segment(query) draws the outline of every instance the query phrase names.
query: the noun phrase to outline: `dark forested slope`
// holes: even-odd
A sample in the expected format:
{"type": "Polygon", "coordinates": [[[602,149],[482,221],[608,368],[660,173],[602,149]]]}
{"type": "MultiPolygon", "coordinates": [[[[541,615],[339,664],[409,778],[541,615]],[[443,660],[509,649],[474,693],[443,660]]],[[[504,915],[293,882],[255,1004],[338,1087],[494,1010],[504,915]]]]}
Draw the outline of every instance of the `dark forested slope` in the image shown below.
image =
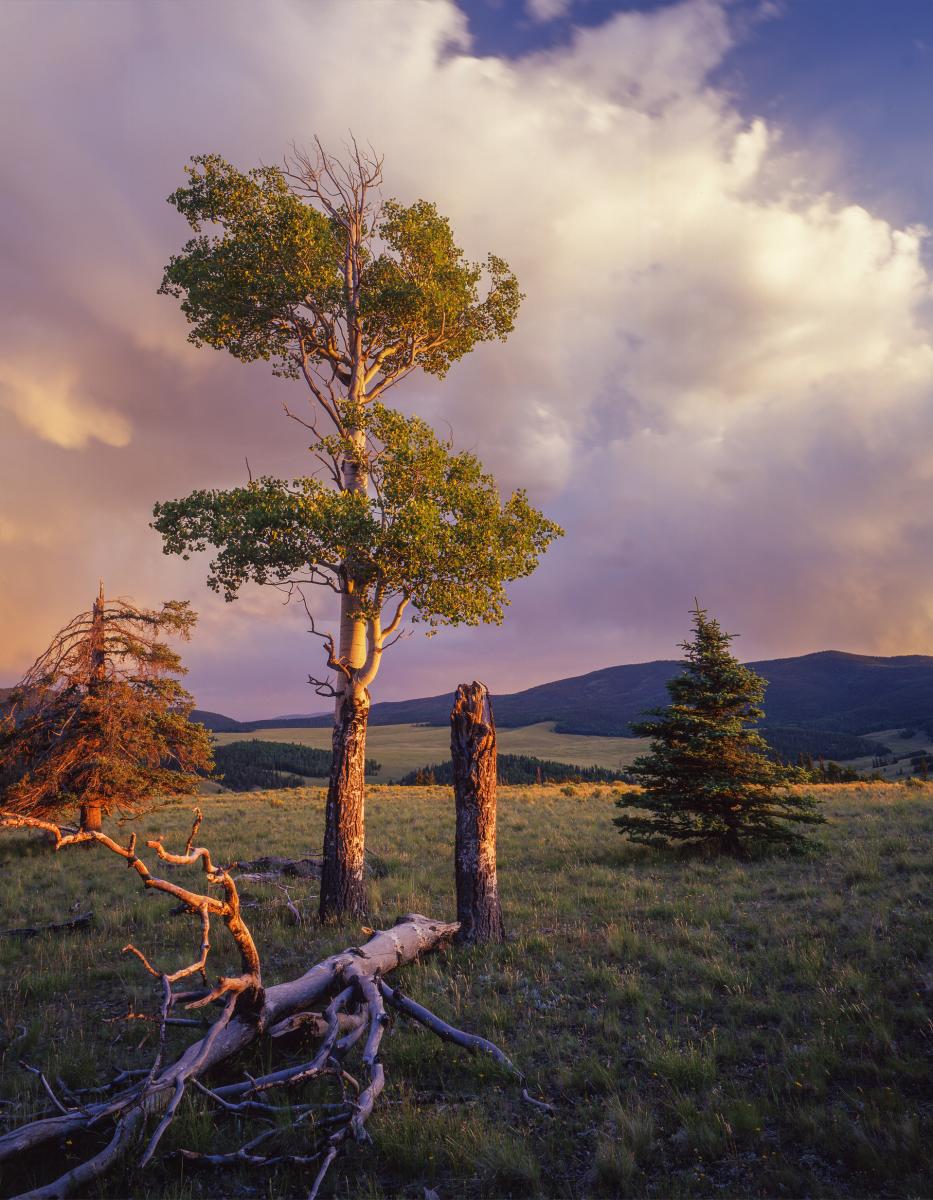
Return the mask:
{"type": "MultiPolygon", "coordinates": [[[[885,658],[828,651],[748,664],[770,682],[765,699],[766,731],[775,748],[787,758],[801,751],[836,759],[855,757],[873,752],[857,735],[908,725],[933,731],[933,657],[917,655],[885,658]]],[[[552,720],[560,733],[628,736],[631,724],[647,709],[667,703],[666,681],[680,669],[676,660],[661,661],[612,667],[494,697],[496,721],[501,727],[518,727],[552,720]]],[[[374,705],[370,715],[372,724],[418,723],[444,725],[449,719],[451,694],[374,705]]],[[[238,723],[217,714],[198,714],[211,728],[246,732],[265,727],[302,727],[330,725],[331,715],[238,723]]]]}

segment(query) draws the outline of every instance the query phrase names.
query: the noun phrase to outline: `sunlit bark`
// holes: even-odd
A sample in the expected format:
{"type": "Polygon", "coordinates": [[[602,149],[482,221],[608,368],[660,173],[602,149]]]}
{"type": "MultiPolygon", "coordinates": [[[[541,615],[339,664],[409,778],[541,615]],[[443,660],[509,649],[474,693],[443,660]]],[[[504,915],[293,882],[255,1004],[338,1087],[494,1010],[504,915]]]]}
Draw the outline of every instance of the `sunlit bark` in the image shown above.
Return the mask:
{"type": "Polygon", "coordinates": [[[490,697],[485,685],[476,682],[458,687],[451,716],[451,747],[456,815],[455,871],[457,900],[458,940],[470,943],[502,941],[504,932],[496,869],[496,827],[497,773],[496,732],[490,697]]]}

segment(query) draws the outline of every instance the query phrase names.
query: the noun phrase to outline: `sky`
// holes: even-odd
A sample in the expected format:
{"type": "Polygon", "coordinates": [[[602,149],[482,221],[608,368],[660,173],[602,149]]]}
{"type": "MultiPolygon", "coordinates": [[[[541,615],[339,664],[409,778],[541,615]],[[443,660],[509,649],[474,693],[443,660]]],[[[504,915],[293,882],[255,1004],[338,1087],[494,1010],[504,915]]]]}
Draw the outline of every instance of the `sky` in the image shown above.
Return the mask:
{"type": "Polygon", "coordinates": [[[207,558],[167,559],[149,522],[154,501],[243,482],[247,471],[288,477],[310,470],[305,440],[281,407],[304,403],[300,385],[189,343],[177,302],[156,294],[164,265],[187,237],[186,223],[165,201],[191,155],[216,151],[243,168],[273,162],[316,135],[338,151],[349,131],[384,154],[385,195],[435,200],[472,259],[495,251],[514,267],[526,296],[512,337],[478,348],[443,380],[413,376],[394,398],[479,455],[506,492],[518,486],[567,530],[532,577],[514,585],[503,626],[413,635],[387,653],[374,700],[436,694],[478,677],[499,693],[624,662],[676,657],[695,597],[740,638],[736,651],[747,660],[834,648],[867,654],[933,653],[933,254],[933,6],[926,0],[654,0],[265,0],[4,0],[0,18],[0,685],[12,683],[72,615],[90,604],[102,575],[108,591],[148,603],[187,597],[201,617],[185,656],[198,705],[242,718],[322,710],[306,683],[321,661],[304,615],[255,586],[230,605],[206,589],[207,558]]]}

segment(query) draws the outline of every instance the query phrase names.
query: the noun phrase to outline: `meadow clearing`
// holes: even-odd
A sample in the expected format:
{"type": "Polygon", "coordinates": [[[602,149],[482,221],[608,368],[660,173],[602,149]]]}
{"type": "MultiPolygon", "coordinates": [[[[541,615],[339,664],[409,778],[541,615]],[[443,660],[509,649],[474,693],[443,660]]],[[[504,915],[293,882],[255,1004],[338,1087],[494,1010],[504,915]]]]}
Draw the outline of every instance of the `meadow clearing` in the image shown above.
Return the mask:
{"type": "MultiPolygon", "coordinates": [[[[648,750],[649,740],[640,738],[558,734],[554,732],[554,722],[544,722],[513,729],[501,728],[496,731],[499,753],[530,756],[582,766],[594,765],[622,772],[640,755],[648,750]]],[[[370,725],[367,734],[367,755],[380,763],[380,771],[370,777],[373,782],[389,783],[418,768],[447,760],[450,755],[450,727],[412,724],[395,725],[370,725]]],[[[332,743],[332,728],[275,727],[246,733],[214,733],[217,745],[253,739],[281,742],[292,742],[330,751],[332,743]]]]}
{"type": "MultiPolygon", "coordinates": [[[[470,1057],[399,1019],[383,1045],[388,1086],[368,1126],[375,1145],[356,1148],[336,1163],[324,1194],[351,1197],[488,1197],[924,1196],[931,1180],[930,997],[933,990],[930,908],[933,786],[859,785],[819,789],[828,819],[808,857],[731,861],[633,848],[612,827],[616,790],[596,787],[500,788],[499,876],[509,937],[504,945],[446,950],[398,973],[402,988],[460,1026],[495,1039],[528,1075],[531,1092],[555,1105],[553,1117],[521,1103],[514,1081],[487,1060],[470,1057]]],[[[121,948],[129,939],[167,969],[189,960],[198,932],[165,898],[146,893],[112,855],[78,846],[55,854],[35,835],[6,833],[0,842],[0,903],[5,927],[53,922],[90,909],[96,914],[90,930],[0,941],[0,1097],[36,1112],[48,1107],[38,1080],[17,1064],[23,1059],[73,1087],[102,1081],[121,1068],[150,1065],[155,1032],[142,1022],[120,1022],[126,1002],[154,1012],[158,986],[121,948]]],[[[453,911],[453,804],[446,789],[373,787],[368,804],[372,925],[382,927],[409,910],[449,919],[453,911]]],[[[217,1196],[304,1197],[310,1180],[298,1169],[192,1171],[171,1150],[234,1148],[249,1134],[191,1093],[144,1180],[146,1193],[161,1200],[217,1196]]],[[[299,855],[320,848],[324,792],[311,789],[205,798],[201,838],[223,860],[267,854],[299,855]]],[[[243,885],[246,915],[262,952],[265,982],[283,980],[362,935],[352,924],[323,931],[315,924],[316,883],[299,880],[288,889],[305,920],[296,928],[281,891],[269,884],[243,885]]],[[[180,805],[134,823],[137,829],[183,845],[191,817],[180,805]]],[[[100,1197],[139,1195],[140,1179],[129,1165],[98,1184],[100,1197]]],[[[45,1177],[41,1161],[1,1179],[5,1195],[45,1177]]],[[[229,941],[217,928],[212,973],[234,965],[229,941]]],[[[198,1031],[172,1028],[171,1046],[185,1045],[198,1031]]]]}
{"type": "Polygon", "coordinates": [[[892,762],[886,761],[877,766],[874,759],[867,757],[848,760],[844,765],[857,771],[862,774],[877,774],[888,780],[895,781],[916,772],[910,761],[910,754],[922,754],[933,758],[930,735],[925,731],[899,728],[886,730],[865,734],[865,737],[887,748],[896,761],[892,762]]]}

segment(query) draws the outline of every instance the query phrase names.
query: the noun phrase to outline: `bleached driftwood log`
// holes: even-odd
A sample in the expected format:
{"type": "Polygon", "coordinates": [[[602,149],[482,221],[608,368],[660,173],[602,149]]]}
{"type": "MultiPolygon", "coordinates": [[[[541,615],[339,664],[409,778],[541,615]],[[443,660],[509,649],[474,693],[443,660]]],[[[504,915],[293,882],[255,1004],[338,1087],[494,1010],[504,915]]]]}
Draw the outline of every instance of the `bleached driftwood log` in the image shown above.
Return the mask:
{"type": "Polygon", "coordinates": [[[201,943],[196,961],[170,974],[156,969],[136,946],[126,946],[162,984],[159,1049],[147,1072],[122,1072],[109,1087],[91,1089],[62,1101],[47,1087],[58,1111],[0,1135],[0,1162],[12,1162],[42,1146],[68,1139],[79,1145],[83,1134],[106,1127],[113,1131],[106,1147],[52,1181],[26,1194],[33,1200],[56,1200],[87,1189],[133,1149],[157,1120],[138,1162],[142,1168],[152,1159],[190,1084],[224,1111],[270,1118],[282,1108],[269,1101],[269,1093],[319,1079],[331,1080],[339,1091],[337,1104],[300,1103],[289,1108],[294,1126],[306,1125],[310,1136],[307,1154],[276,1153],[271,1143],[284,1132],[280,1123],[270,1126],[232,1153],[213,1155],[180,1151],[189,1162],[212,1166],[240,1164],[268,1166],[287,1161],[316,1168],[310,1196],[315,1197],[330,1165],[347,1139],[369,1140],[364,1127],[386,1083],[379,1052],[388,1019],[386,1004],[469,1051],[487,1053],[512,1074],[522,1077],[500,1049],[487,1041],[453,1028],[385,982],[384,976],[449,940],[460,927],[412,913],[399,918],[394,927],[373,933],[363,946],[350,947],[314,965],[300,977],[265,989],[262,984],[259,954],[242,916],[235,882],[227,870],[214,864],[208,849],[192,845],[202,818],[199,811],[183,854],[171,854],[158,840],[146,843],[159,859],[174,864],[200,866],[208,883],[223,888],[224,898],[196,893],[153,875],[135,852],[135,834],[124,847],[99,830],[64,834],[51,823],[0,812],[0,824],[13,828],[38,827],[54,835],[57,849],[95,841],[126,860],[146,887],[172,895],[201,919],[201,943]],[[203,1081],[217,1067],[266,1037],[275,1040],[303,1026],[323,1039],[311,1060],[211,1090],[203,1081]],[[241,956],[241,973],[196,992],[174,992],[173,984],[198,972],[205,977],[212,915],[223,920],[241,956]],[[205,1034],[172,1063],[165,1064],[165,1034],[171,1008],[182,1000],[187,1008],[201,1008],[221,1001],[224,1007],[205,1034]],[[363,1078],[359,1084],[345,1069],[349,1052],[362,1041],[363,1078]]]}

